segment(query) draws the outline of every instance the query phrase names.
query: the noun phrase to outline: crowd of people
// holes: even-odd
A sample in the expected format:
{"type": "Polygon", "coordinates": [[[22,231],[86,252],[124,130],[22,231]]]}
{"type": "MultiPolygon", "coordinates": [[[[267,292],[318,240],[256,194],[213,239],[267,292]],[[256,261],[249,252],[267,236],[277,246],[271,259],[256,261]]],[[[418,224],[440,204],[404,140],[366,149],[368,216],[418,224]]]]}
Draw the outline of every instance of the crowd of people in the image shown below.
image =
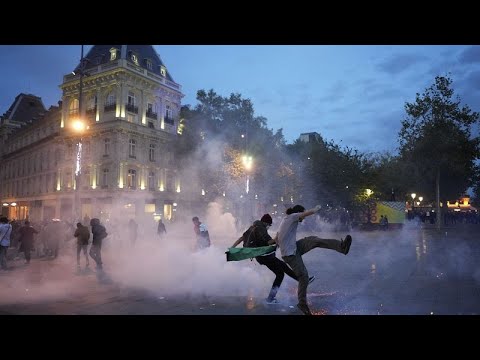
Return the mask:
{"type": "MultiPolygon", "coordinates": [[[[303,262],[302,255],[315,248],[324,248],[333,250],[346,255],[349,251],[353,238],[348,234],[344,239],[325,239],[315,236],[308,236],[297,241],[296,236],[298,224],[310,215],[314,215],[320,210],[320,206],[307,210],[300,204],[286,210],[286,214],[279,222],[278,230],[273,238],[268,233],[268,229],[272,226],[273,220],[270,214],[264,214],[259,220],[255,220],[244,233],[231,247],[235,247],[243,241],[245,246],[264,247],[269,251],[254,257],[258,263],[265,266],[275,274],[275,278],[266,299],[269,304],[277,303],[276,295],[282,283],[285,274],[298,282],[298,308],[306,315],[312,314],[307,304],[307,287],[316,277],[308,275],[308,271],[303,262]],[[281,259],[276,256],[276,246],[280,251],[281,259]],[[247,245],[245,239],[246,235],[252,242],[247,245]]],[[[77,267],[80,271],[82,252],[85,259],[85,269],[89,268],[90,258],[94,260],[97,271],[103,271],[102,250],[102,244],[109,234],[117,231],[108,231],[98,218],[91,219],[86,216],[83,221],[73,224],[55,219],[37,224],[31,224],[28,220],[21,224],[17,221],[10,221],[5,217],[0,218],[0,265],[2,270],[8,270],[7,261],[7,251],[12,248],[18,260],[20,253],[24,254],[25,264],[30,264],[32,251],[39,257],[58,257],[63,238],[64,242],[72,238],[76,238],[76,253],[77,267]]],[[[211,246],[210,236],[207,224],[201,221],[197,215],[192,218],[195,241],[194,251],[201,251],[211,246]]],[[[134,218],[125,223],[130,247],[135,247],[139,234],[139,227],[134,218]]],[[[157,224],[156,231],[158,238],[163,239],[167,233],[166,227],[161,218],[157,224]]]]}

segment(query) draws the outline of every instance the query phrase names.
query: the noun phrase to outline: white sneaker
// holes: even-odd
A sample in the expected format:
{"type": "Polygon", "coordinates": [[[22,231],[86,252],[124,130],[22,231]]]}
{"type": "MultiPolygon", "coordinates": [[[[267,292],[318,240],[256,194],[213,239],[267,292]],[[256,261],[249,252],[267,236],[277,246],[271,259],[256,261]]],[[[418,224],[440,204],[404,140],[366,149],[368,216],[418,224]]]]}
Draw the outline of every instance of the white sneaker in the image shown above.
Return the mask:
{"type": "Polygon", "coordinates": [[[274,298],[271,300],[269,300],[268,298],[265,300],[267,304],[279,304],[279,301],[275,298],[274,298]]]}

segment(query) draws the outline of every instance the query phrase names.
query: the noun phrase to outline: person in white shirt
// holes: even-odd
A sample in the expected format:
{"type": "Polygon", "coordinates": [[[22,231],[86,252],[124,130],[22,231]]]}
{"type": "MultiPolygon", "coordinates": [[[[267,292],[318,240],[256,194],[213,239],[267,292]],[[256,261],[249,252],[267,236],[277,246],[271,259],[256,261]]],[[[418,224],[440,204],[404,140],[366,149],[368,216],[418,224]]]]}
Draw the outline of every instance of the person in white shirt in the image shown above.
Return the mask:
{"type": "Polygon", "coordinates": [[[306,217],[314,214],[320,210],[320,204],[313,209],[307,210],[301,205],[296,205],[292,208],[287,209],[286,215],[282,220],[277,233],[274,239],[279,246],[282,258],[292,269],[298,278],[298,302],[297,307],[306,315],[312,315],[307,303],[306,294],[309,281],[309,277],[308,272],[303,262],[302,255],[315,248],[325,248],[335,250],[347,256],[352,242],[352,237],[348,234],[344,240],[328,239],[323,239],[316,236],[309,236],[296,241],[296,235],[298,224],[306,217]]]}

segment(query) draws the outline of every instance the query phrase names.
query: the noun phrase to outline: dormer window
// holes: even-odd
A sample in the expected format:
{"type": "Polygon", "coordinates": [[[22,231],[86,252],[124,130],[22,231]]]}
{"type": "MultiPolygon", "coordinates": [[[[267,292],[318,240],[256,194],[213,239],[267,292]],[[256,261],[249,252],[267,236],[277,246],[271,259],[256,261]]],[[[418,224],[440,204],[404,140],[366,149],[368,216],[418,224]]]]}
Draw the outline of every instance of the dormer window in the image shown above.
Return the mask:
{"type": "Polygon", "coordinates": [[[131,58],[132,61],[137,65],[139,65],[138,60],[138,59],[137,55],[132,53],[131,58]]]}
{"type": "Polygon", "coordinates": [[[151,60],[147,59],[146,62],[147,69],[152,70],[153,67],[152,62],[151,60]]]}
{"type": "Polygon", "coordinates": [[[161,66],[160,70],[160,74],[164,77],[166,77],[166,68],[163,66],[161,66]]]}
{"type": "Polygon", "coordinates": [[[112,48],[110,50],[110,61],[116,60],[117,56],[117,50],[118,49],[112,48]]]}

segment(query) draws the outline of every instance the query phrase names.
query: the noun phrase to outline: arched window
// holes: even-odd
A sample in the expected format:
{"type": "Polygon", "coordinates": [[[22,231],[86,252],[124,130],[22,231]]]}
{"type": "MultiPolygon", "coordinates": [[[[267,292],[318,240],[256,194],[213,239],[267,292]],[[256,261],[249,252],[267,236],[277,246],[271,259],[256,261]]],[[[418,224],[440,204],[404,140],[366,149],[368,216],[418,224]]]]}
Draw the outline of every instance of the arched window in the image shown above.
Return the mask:
{"type": "Polygon", "coordinates": [[[78,115],[79,113],[79,100],[77,99],[73,99],[70,101],[69,108],[69,115],[73,116],[74,115],[78,115]]]}
{"type": "Polygon", "coordinates": [[[137,182],[136,174],[136,170],[132,169],[130,169],[128,170],[127,181],[127,187],[131,189],[136,189],[136,180],[137,182]]]}

